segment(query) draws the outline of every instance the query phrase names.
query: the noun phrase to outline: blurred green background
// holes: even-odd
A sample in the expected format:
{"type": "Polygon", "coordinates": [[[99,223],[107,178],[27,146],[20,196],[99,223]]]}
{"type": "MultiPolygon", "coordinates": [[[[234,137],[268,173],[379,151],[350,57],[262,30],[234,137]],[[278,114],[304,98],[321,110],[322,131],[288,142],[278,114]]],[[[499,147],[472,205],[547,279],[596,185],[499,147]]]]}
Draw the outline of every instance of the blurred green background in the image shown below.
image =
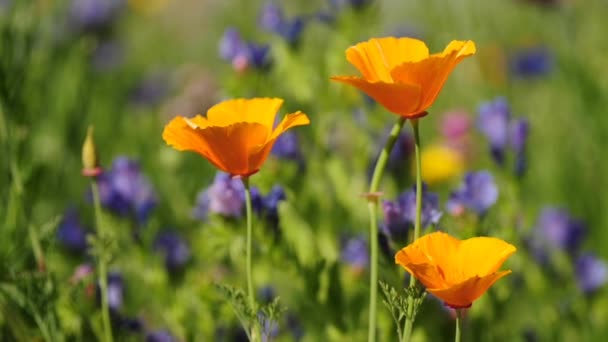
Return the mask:
{"type": "MultiPolygon", "coordinates": [[[[244,219],[212,213],[203,221],[192,216],[198,193],[212,185],[217,171],[195,153],[180,153],[165,145],[161,137],[163,126],[172,116],[202,114],[212,105],[226,98],[263,96],[286,99],[279,115],[301,109],[311,117],[311,125],[295,129],[299,154],[296,159],[276,153],[250,181],[265,195],[279,184],[287,196],[278,206],[278,229],[262,214],[255,219],[254,282],[257,288],[270,287],[286,309],[270,339],[281,341],[364,341],[367,323],[368,269],[344,256],[345,241],[355,236],[367,239],[368,219],[361,193],[367,189],[371,166],[396,118],[352,88],[328,81],[330,76],[356,74],[343,55],[346,47],[373,37],[410,36],[424,40],[432,52],[440,51],[453,39],[474,40],[478,54],[463,61],[454,71],[421,126],[423,147],[446,142],[442,129],[447,112],[461,111],[469,120],[465,170],[490,170],[501,195],[484,217],[449,215],[444,204],[462,179],[462,173],[428,186],[439,195],[443,216],[437,227],[463,239],[478,234],[500,237],[518,246],[518,252],[504,265],[514,273],[499,282],[468,311],[464,327],[464,341],[602,341],[608,337],[608,295],[605,290],[608,229],[607,195],[608,165],[604,160],[608,129],[608,74],[605,67],[608,52],[606,0],[412,1],[276,1],[285,24],[272,33],[264,25],[265,1],[161,0],[3,0],[0,6],[0,341],[90,341],[100,337],[100,318],[94,276],[70,280],[79,264],[94,265],[91,253],[69,251],[60,232],[69,211],[78,213],[78,221],[91,232],[95,231],[88,179],[81,175],[81,148],[88,126],[93,124],[101,167],[109,170],[116,157],[125,156],[139,163],[139,171],[153,190],[154,203],[143,219],[116,214],[109,204],[103,218],[115,236],[110,270],[122,276],[120,305],[112,319],[116,339],[134,341],[236,341],[243,337],[230,305],[213,284],[224,283],[242,287],[244,280],[244,219]],[[476,126],[479,105],[502,96],[515,116],[529,120],[525,174],[517,178],[509,167],[493,163],[487,140],[476,126]],[[586,228],[575,250],[552,248],[540,259],[531,241],[538,237],[540,212],[547,206],[558,207],[586,228]],[[176,272],[167,269],[165,253],[155,248],[159,231],[177,232],[188,245],[187,262],[176,272]],[[229,57],[227,29],[237,30],[243,41],[267,46],[267,53],[229,57]],[[576,260],[586,253],[594,253],[598,261],[587,275],[576,260]],[[590,292],[579,285],[585,275],[597,284],[590,292]],[[300,28],[288,25],[302,20],[300,28]]],[[[439,301],[427,297],[413,330],[417,341],[451,340],[454,320],[439,301]]],[[[387,201],[412,187],[412,172],[407,153],[403,157],[404,166],[386,174],[381,188],[387,201]]],[[[381,258],[380,278],[398,288],[404,284],[404,272],[388,256],[381,258]]],[[[380,303],[380,341],[396,340],[395,328],[388,312],[380,303]]]]}

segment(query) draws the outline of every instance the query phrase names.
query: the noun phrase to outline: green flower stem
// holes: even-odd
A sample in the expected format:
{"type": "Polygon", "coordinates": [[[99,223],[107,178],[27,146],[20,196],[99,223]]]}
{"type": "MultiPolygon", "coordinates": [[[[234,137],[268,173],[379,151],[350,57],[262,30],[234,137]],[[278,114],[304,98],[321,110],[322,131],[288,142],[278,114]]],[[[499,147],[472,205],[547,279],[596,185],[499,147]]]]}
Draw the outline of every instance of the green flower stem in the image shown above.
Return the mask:
{"type": "MultiPolygon", "coordinates": [[[[107,261],[107,254],[100,252],[98,263],[98,279],[100,286],[102,313],[102,320],[104,336],[104,342],[113,342],[112,330],[110,320],[108,301],[107,267],[106,263],[107,261]]],[[[101,223],[101,207],[98,187],[96,182],[94,179],[91,183],[94,206],[95,217],[98,236],[102,240],[107,236],[101,223]]],[[[106,242],[102,242],[102,244],[106,242]]]]}
{"type": "Polygon", "coordinates": [[[378,226],[377,217],[378,197],[376,193],[383,174],[391,151],[406,120],[405,118],[400,117],[391,130],[390,135],[376,163],[373,174],[368,195],[368,205],[370,220],[370,289],[369,320],[368,341],[374,342],[376,338],[376,322],[377,300],[378,271],[377,267],[378,255],[378,226]]]}
{"type": "MultiPolygon", "coordinates": [[[[256,306],[252,275],[252,208],[250,186],[248,177],[241,178],[245,188],[245,200],[246,210],[247,230],[246,253],[246,266],[247,288],[250,308],[254,313],[256,310],[256,306]]],[[[259,324],[254,323],[251,328],[250,341],[260,341],[260,335],[259,324]]]]}
{"type": "MultiPolygon", "coordinates": [[[[410,120],[414,132],[415,148],[416,170],[416,210],[414,230],[414,241],[418,239],[420,235],[421,227],[422,196],[421,160],[420,139],[418,119],[410,120]]],[[[403,341],[406,342],[410,340],[413,328],[414,316],[414,299],[411,295],[407,297],[408,303],[406,319],[404,330],[403,341]]],[[[410,288],[416,285],[416,280],[414,276],[410,276],[410,288]]]]}
{"type": "Polygon", "coordinates": [[[250,306],[253,311],[255,308],[255,300],[253,288],[252,275],[252,209],[250,188],[249,183],[249,178],[247,177],[241,178],[245,188],[246,221],[247,227],[246,256],[246,266],[247,288],[250,306]]]}
{"type": "Polygon", "coordinates": [[[455,340],[453,341],[458,342],[462,341],[461,340],[460,320],[461,315],[461,311],[460,309],[456,309],[456,321],[455,340]]]}

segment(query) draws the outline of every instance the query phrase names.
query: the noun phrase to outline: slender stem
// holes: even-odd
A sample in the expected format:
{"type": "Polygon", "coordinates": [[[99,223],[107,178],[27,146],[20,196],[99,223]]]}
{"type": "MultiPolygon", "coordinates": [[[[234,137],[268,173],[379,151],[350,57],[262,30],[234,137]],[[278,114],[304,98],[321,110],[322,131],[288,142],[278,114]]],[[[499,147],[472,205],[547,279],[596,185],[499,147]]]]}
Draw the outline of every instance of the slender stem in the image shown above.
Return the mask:
{"type": "MultiPolygon", "coordinates": [[[[418,239],[420,235],[421,227],[422,197],[421,159],[419,126],[418,119],[410,120],[414,132],[415,148],[416,170],[416,210],[414,230],[414,241],[418,239]]],[[[410,340],[413,328],[414,316],[414,299],[411,295],[407,297],[408,303],[406,320],[404,330],[404,336],[403,341],[406,342],[410,340]]],[[[416,280],[414,276],[410,276],[410,287],[415,286],[416,280]]]]}
{"type": "Polygon", "coordinates": [[[242,179],[245,189],[246,220],[247,228],[246,255],[246,267],[247,287],[250,306],[252,310],[255,309],[255,300],[253,288],[252,275],[252,209],[250,189],[248,176],[242,179]]]}
{"type": "Polygon", "coordinates": [[[391,130],[390,135],[376,163],[373,174],[369,190],[368,205],[370,220],[370,291],[368,342],[374,342],[376,338],[376,322],[377,300],[378,270],[377,271],[378,249],[378,233],[377,210],[378,202],[376,194],[381,179],[392,149],[406,120],[405,118],[400,117],[391,130]]]}
{"type": "Polygon", "coordinates": [[[460,320],[461,316],[461,311],[460,309],[456,309],[456,321],[455,340],[453,341],[458,342],[462,341],[461,340],[460,320]]]}
{"type": "MultiPolygon", "coordinates": [[[[100,286],[102,313],[102,320],[104,335],[104,342],[113,342],[108,303],[108,292],[106,256],[104,252],[100,252],[98,263],[98,279],[100,286]]],[[[101,208],[97,183],[94,179],[91,183],[94,206],[95,217],[97,229],[98,237],[103,240],[106,236],[106,233],[101,222],[101,208]]]]}
{"type": "Polygon", "coordinates": [[[420,140],[418,119],[413,119],[411,123],[413,127],[415,143],[416,172],[416,212],[415,219],[414,236],[414,240],[418,239],[420,235],[421,229],[422,198],[422,180],[421,173],[422,175],[421,164],[421,153],[420,140]]]}
{"type": "MultiPolygon", "coordinates": [[[[250,186],[248,177],[242,178],[245,189],[245,201],[246,209],[247,231],[246,254],[246,265],[247,287],[249,302],[251,310],[255,312],[256,308],[255,296],[253,288],[252,271],[252,208],[250,186]]],[[[251,341],[261,341],[261,335],[259,324],[253,323],[250,334],[251,341]]]]}

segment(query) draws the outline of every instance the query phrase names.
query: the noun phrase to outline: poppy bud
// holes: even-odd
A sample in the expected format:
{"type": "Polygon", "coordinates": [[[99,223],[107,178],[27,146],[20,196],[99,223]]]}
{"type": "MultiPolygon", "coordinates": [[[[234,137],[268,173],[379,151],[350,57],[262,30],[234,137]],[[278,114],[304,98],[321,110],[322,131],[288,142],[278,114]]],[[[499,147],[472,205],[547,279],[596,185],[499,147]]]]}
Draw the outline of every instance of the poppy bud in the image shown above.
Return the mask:
{"type": "Polygon", "coordinates": [[[93,137],[93,125],[88,127],[87,135],[83,144],[82,151],[82,156],[83,168],[82,173],[86,176],[96,176],[102,171],[98,166],[98,162],[96,149],[93,137]]]}

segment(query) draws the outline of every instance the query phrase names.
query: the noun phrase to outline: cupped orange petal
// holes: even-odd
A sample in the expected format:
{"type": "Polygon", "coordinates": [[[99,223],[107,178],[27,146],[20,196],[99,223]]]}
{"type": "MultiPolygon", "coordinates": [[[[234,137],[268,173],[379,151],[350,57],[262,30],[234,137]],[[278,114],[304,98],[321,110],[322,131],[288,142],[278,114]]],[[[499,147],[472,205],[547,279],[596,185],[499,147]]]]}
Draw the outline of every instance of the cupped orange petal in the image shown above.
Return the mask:
{"type": "Polygon", "coordinates": [[[203,139],[196,129],[196,125],[190,120],[181,116],[177,116],[170,121],[165,127],[162,136],[166,143],[179,151],[190,151],[198,153],[212,162],[215,166],[219,168],[219,165],[213,161],[218,159],[213,149],[209,145],[207,141],[203,139]]]}
{"type": "Polygon", "coordinates": [[[287,114],[282,120],[274,129],[268,140],[274,142],[274,140],[278,138],[282,133],[289,129],[293,127],[304,125],[309,125],[310,121],[308,117],[305,113],[298,111],[298,112],[287,114]]]}
{"type": "Polygon", "coordinates": [[[452,41],[442,53],[434,54],[423,60],[415,62],[406,62],[399,65],[391,70],[391,77],[396,81],[404,83],[417,84],[422,88],[422,97],[420,101],[420,111],[426,110],[432,105],[455,66],[464,58],[475,53],[475,44],[471,41],[452,41]]]}
{"type": "Polygon", "coordinates": [[[464,277],[483,276],[496,272],[506,260],[510,256],[516,252],[516,247],[500,239],[489,237],[474,237],[461,242],[459,247],[458,260],[454,261],[460,265],[469,265],[463,269],[464,277]]]}
{"type": "Polygon", "coordinates": [[[442,52],[430,55],[427,47],[422,41],[410,38],[400,38],[389,37],[385,38],[375,38],[351,47],[346,50],[346,59],[360,71],[362,77],[335,76],[330,79],[353,85],[373,98],[390,111],[401,116],[411,119],[426,115],[426,111],[435,100],[452,70],[462,59],[475,53],[475,44],[471,41],[452,41],[442,52]]]}
{"type": "Polygon", "coordinates": [[[397,83],[369,82],[366,80],[358,77],[336,76],[331,78],[332,80],[353,85],[384,106],[387,110],[400,115],[411,117],[422,116],[418,110],[420,101],[421,89],[418,85],[413,84],[397,83]]]}
{"type": "Polygon", "coordinates": [[[227,126],[241,122],[259,123],[271,129],[273,126],[276,114],[283,103],[283,100],[278,98],[255,98],[251,99],[232,99],[221,102],[211,107],[207,112],[207,119],[210,126],[227,126]]]}
{"type": "Polygon", "coordinates": [[[428,263],[445,266],[451,264],[453,257],[457,252],[461,241],[443,232],[436,232],[434,233],[425,235],[418,239],[411,244],[400,250],[395,256],[396,263],[406,266],[408,264],[415,264],[428,263]]]}
{"type": "Polygon", "coordinates": [[[193,151],[203,156],[219,169],[232,175],[247,176],[257,172],[267,158],[276,139],[286,130],[292,127],[309,124],[310,121],[305,113],[298,112],[287,115],[279,125],[273,129],[274,121],[277,112],[284,100],[276,98],[256,98],[252,99],[238,99],[225,101],[210,108],[206,117],[198,115],[192,118],[177,117],[167,124],[163,132],[163,138],[168,144],[181,151],[193,151]]]}
{"type": "Polygon", "coordinates": [[[359,70],[365,79],[371,82],[379,82],[392,83],[391,71],[393,68],[405,62],[413,62],[421,60],[429,56],[429,51],[425,43],[419,40],[411,38],[404,38],[386,37],[384,38],[374,38],[351,47],[346,50],[346,57],[349,62],[359,70]]]}
{"type": "Polygon", "coordinates": [[[445,288],[439,288],[435,289],[431,288],[427,288],[427,291],[439,298],[452,308],[466,308],[471,306],[473,302],[486,292],[493,284],[501,278],[511,273],[511,270],[507,270],[490,274],[483,277],[476,276],[468,279],[458,284],[445,288]]]}
{"type": "Polygon", "coordinates": [[[197,132],[214,153],[213,159],[207,157],[211,162],[222,170],[233,175],[248,176],[258,171],[268,155],[269,151],[266,147],[268,137],[270,134],[268,127],[258,123],[244,122],[239,122],[228,126],[211,126],[204,129],[197,130],[197,132]]]}
{"type": "Polygon", "coordinates": [[[423,236],[399,251],[395,256],[396,263],[402,266],[425,286],[427,290],[443,300],[449,305],[456,308],[470,306],[472,302],[480,296],[496,281],[511,272],[507,271],[497,272],[505,260],[516,251],[515,247],[499,239],[488,237],[477,237],[462,241],[440,231],[423,236]]]}

